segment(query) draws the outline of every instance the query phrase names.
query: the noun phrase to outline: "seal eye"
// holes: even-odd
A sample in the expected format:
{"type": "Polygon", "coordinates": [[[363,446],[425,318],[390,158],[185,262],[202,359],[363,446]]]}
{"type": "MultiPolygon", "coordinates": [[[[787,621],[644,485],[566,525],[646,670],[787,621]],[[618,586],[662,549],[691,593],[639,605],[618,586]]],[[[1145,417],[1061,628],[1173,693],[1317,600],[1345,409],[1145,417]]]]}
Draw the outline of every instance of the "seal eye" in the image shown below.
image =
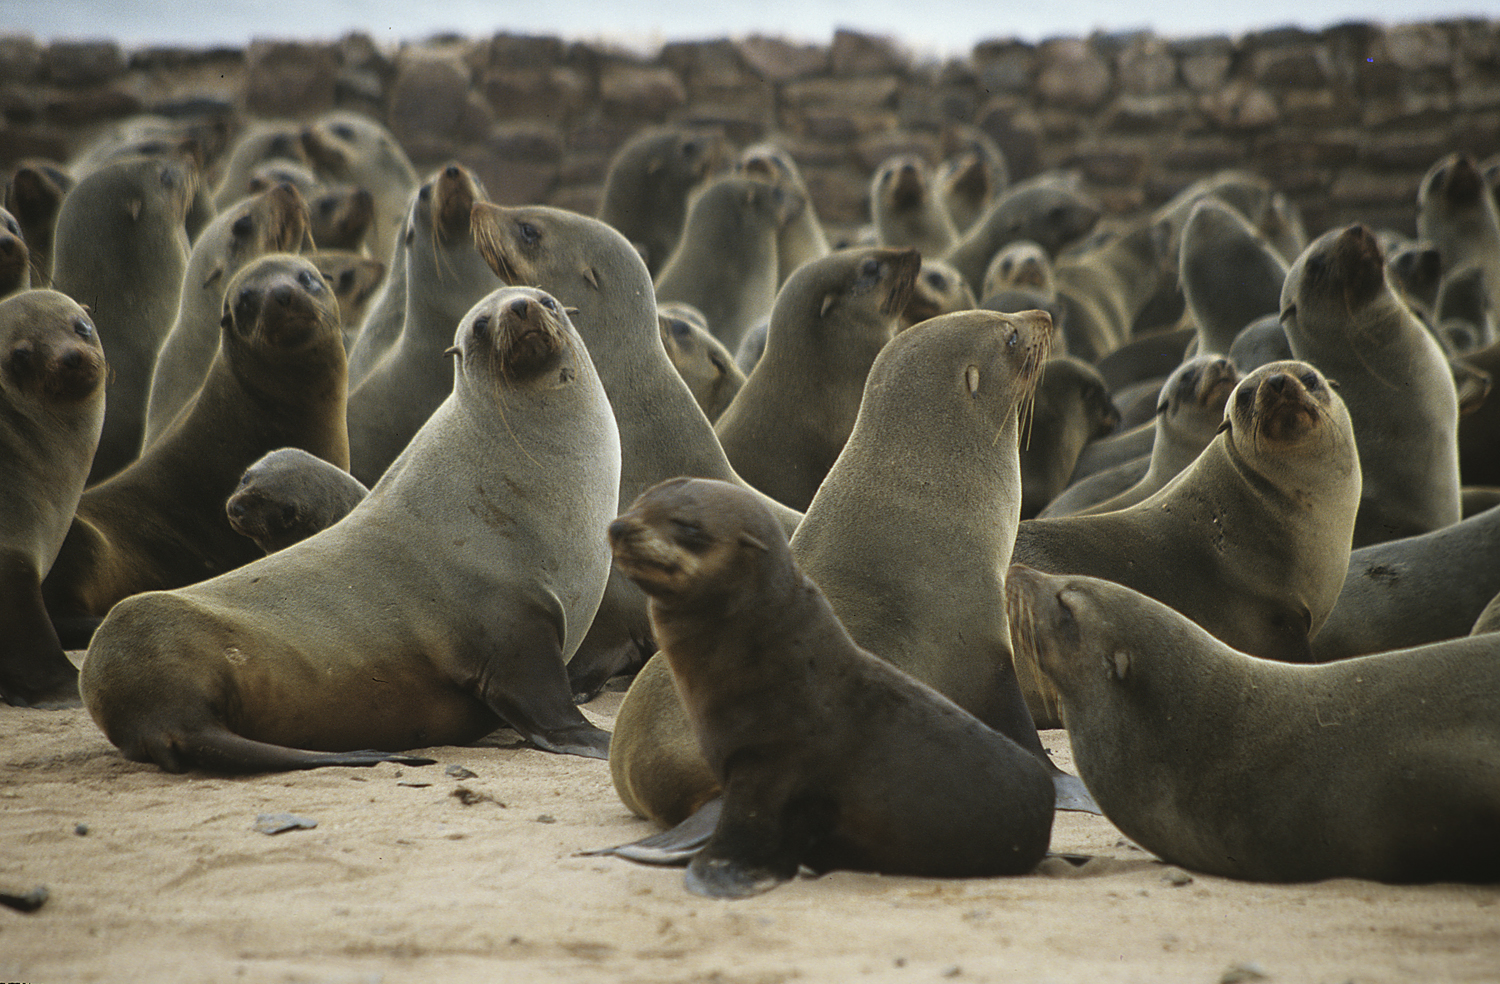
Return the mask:
{"type": "Polygon", "coordinates": [[[343,140],[352,142],[355,138],[355,134],[352,128],[346,124],[335,124],[330,129],[335,136],[343,140]]]}
{"type": "Polygon", "coordinates": [[[1247,386],[1241,386],[1237,391],[1235,395],[1235,401],[1237,406],[1243,410],[1249,408],[1254,398],[1254,391],[1253,387],[1247,386]]]}
{"type": "Polygon", "coordinates": [[[713,537],[705,531],[697,521],[678,519],[674,518],[672,522],[674,529],[674,539],[682,546],[690,552],[696,554],[704,553],[713,545],[713,537]]]}
{"type": "Polygon", "coordinates": [[[237,219],[231,226],[231,232],[234,237],[239,238],[246,238],[253,232],[254,226],[254,221],[251,215],[244,215],[237,219]]]}
{"type": "Polygon", "coordinates": [[[1309,391],[1315,391],[1318,387],[1319,383],[1317,374],[1310,372],[1301,377],[1300,380],[1309,391]]]}
{"type": "Polygon", "coordinates": [[[418,195],[419,200],[424,201],[429,201],[432,194],[432,187],[431,183],[422,185],[419,190],[418,195]]]}
{"type": "Polygon", "coordinates": [[[475,318],[472,330],[476,337],[481,338],[487,337],[489,331],[490,317],[488,314],[481,314],[475,318]]]}
{"type": "Polygon", "coordinates": [[[861,268],[861,274],[863,277],[874,278],[879,276],[881,268],[879,262],[873,259],[870,259],[865,261],[861,268]]]}
{"type": "Polygon", "coordinates": [[[549,296],[544,295],[539,299],[539,303],[546,309],[555,313],[557,310],[557,305],[554,299],[549,296]]]}
{"type": "Polygon", "coordinates": [[[933,272],[927,275],[927,281],[930,286],[939,291],[946,291],[948,287],[946,278],[941,273],[933,272]]]}
{"type": "Polygon", "coordinates": [[[80,318],[74,320],[73,327],[74,333],[79,337],[86,340],[91,339],[94,333],[94,327],[86,320],[80,318]]]}
{"type": "Polygon", "coordinates": [[[1007,339],[1007,347],[1013,349],[1019,344],[1019,334],[1017,330],[1013,329],[1007,339]]]}
{"type": "Polygon", "coordinates": [[[297,274],[297,282],[307,291],[313,294],[317,294],[321,292],[323,287],[320,276],[316,275],[312,271],[302,270],[297,274]]]}
{"type": "Polygon", "coordinates": [[[529,246],[534,245],[540,240],[541,236],[540,232],[535,226],[528,222],[523,221],[518,224],[518,232],[521,239],[524,244],[529,246]]]}

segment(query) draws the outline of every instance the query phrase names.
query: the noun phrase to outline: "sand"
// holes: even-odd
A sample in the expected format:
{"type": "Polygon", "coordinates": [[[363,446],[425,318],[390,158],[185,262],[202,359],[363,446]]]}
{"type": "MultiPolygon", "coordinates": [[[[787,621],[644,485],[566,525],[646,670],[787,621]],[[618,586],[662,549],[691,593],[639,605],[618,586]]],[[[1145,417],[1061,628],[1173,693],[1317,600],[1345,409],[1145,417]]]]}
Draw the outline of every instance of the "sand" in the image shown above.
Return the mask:
{"type": "MultiPolygon", "coordinates": [[[[1135,848],[1104,818],[1059,813],[1052,848],[1095,857],[1082,868],[1051,858],[1034,875],[1003,879],[939,880],[846,873],[801,878],[751,900],[711,901],[686,893],[680,872],[577,853],[643,836],[653,829],[621,806],[604,762],[543,753],[502,730],[477,747],[432,748],[436,766],[335,769],[271,776],[172,775],[122,758],[82,710],[36,711],[0,706],[0,886],[9,892],[45,884],[49,900],[34,914],[0,908],[0,981],[303,982],[697,982],[771,984],[790,981],[1187,982],[1264,979],[1284,982],[1500,981],[1500,886],[1390,886],[1347,879],[1304,885],[1259,885],[1184,873],[1135,848]],[[316,827],[269,836],[253,830],[258,815],[280,813],[315,819],[316,827]]],[[[609,729],[621,695],[607,693],[584,710],[609,729]]],[[[1071,759],[1064,732],[1043,732],[1044,742],[1066,768],[1071,759]]]]}

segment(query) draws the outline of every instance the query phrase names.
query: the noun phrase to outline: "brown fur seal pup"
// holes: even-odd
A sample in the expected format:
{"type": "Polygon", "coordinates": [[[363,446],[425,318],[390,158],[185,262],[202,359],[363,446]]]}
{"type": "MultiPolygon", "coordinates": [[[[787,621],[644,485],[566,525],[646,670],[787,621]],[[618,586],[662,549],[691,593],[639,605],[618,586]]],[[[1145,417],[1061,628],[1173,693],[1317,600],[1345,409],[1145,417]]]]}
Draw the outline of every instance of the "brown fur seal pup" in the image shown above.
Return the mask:
{"type": "Polygon", "coordinates": [[[725,346],[709,332],[706,321],[700,313],[689,305],[670,302],[659,307],[659,322],[662,341],[671,362],[682,376],[705,415],[711,422],[717,420],[743,386],[746,378],[725,346]]]}
{"type": "MultiPolygon", "coordinates": [[[[1297,662],[1310,661],[1309,641],[1333,608],[1344,581],[1360,487],[1359,463],[1347,410],[1321,373],[1303,362],[1266,365],[1240,382],[1228,402],[1223,429],[1193,463],[1154,495],[1127,509],[1102,514],[1022,521],[1013,560],[1048,572],[1085,574],[1115,580],[1168,603],[1228,643],[1261,657],[1297,662]]],[[[1031,710],[1041,728],[1056,720],[1054,709],[1034,701],[1031,710]]],[[[1030,700],[1045,690],[1022,676],[1030,700]]]]}
{"type": "Polygon", "coordinates": [[[195,173],[180,162],[139,156],[113,161],[83,178],[66,196],[59,212],[56,230],[53,286],[88,308],[92,319],[110,347],[109,408],[90,476],[91,484],[112,475],[136,459],[141,450],[149,391],[157,350],[173,326],[190,249],[183,223],[196,181],[195,173]]]}
{"type": "Polygon", "coordinates": [[[806,205],[780,229],[778,237],[778,285],[783,284],[791,274],[802,265],[827,255],[832,250],[813,203],[813,198],[800,171],[790,153],[774,142],[762,142],[742,151],[736,166],[737,173],[786,188],[806,205]]]}
{"type": "Polygon", "coordinates": [[[400,229],[408,210],[408,201],[421,182],[405,152],[389,130],[367,117],[349,111],[332,111],[301,131],[301,145],[316,172],[328,184],[362,186],[374,199],[374,220],[369,236],[372,254],[383,262],[394,264],[395,231],[400,229]]]}
{"type": "Polygon", "coordinates": [[[1147,222],[1055,261],[1054,269],[1057,297],[1067,313],[1062,326],[1069,354],[1093,363],[1126,342],[1140,312],[1167,280],[1170,264],[1165,231],[1161,225],[1147,222]]]}
{"type": "Polygon", "coordinates": [[[8,210],[0,208],[0,298],[31,288],[31,267],[30,252],[25,242],[23,232],[18,221],[8,210]]]}
{"type": "Polygon", "coordinates": [[[795,568],[780,524],[751,493],[724,483],[676,479],[652,490],[609,527],[616,563],[651,596],[651,620],[710,768],[725,792],[723,809],[712,837],[688,866],[688,890],[711,897],[736,898],[763,892],[793,877],[801,864],[819,871],[842,868],[931,876],[1020,874],[1032,869],[1047,851],[1053,807],[1053,786],[1038,759],[934,691],[861,649],[848,636],[815,584],[795,568]]]}
{"type": "Polygon", "coordinates": [[[504,722],[546,749],[602,758],[609,739],[572,705],[563,662],[584,635],[609,573],[609,553],[603,538],[588,534],[608,523],[618,483],[619,449],[608,404],[581,342],[558,303],[539,290],[504,288],[483,299],[458,325],[453,393],[369,496],[341,523],[240,570],[182,590],[141,594],[116,606],[94,637],[80,681],[85,702],[102,731],[130,758],[181,770],[269,771],[364,762],[352,749],[401,749],[475,741],[504,722]]]}
{"type": "Polygon", "coordinates": [[[730,349],[736,348],[744,334],[770,313],[778,292],[777,240],[779,232],[806,203],[790,189],[745,177],[725,177],[706,186],[693,197],[678,245],[656,277],[655,290],[658,301],[689,303],[704,314],[711,332],[730,349]]]}
{"type": "Polygon", "coordinates": [[[1277,251],[1237,211],[1208,196],[1195,203],[1182,230],[1178,274],[1188,313],[1197,329],[1197,354],[1227,355],[1240,331],[1263,315],[1278,313],[1287,266],[1277,251]]]}
{"type": "Polygon", "coordinates": [[[150,446],[164,431],[201,386],[218,348],[225,291],[232,278],[249,263],[269,253],[295,253],[310,243],[307,205],[297,190],[287,183],[229,205],[204,229],[193,246],[183,280],[177,317],[155,358],[144,429],[144,444],[150,446]]]}
{"type": "Polygon", "coordinates": [[[878,243],[883,246],[915,248],[925,256],[941,257],[954,245],[958,234],[951,217],[936,193],[932,176],[925,161],[913,155],[897,155],[886,160],[876,169],[870,188],[871,215],[878,243]]]}
{"type": "Polygon", "coordinates": [[[912,295],[901,314],[897,331],[903,331],[919,323],[944,314],[973,309],[977,306],[975,295],[958,271],[945,261],[924,257],[913,287],[912,295]]]}
{"type": "Polygon", "coordinates": [[[63,197],[75,182],[62,168],[50,162],[36,160],[20,162],[5,187],[4,205],[17,220],[28,248],[31,267],[30,282],[32,287],[42,288],[51,287],[56,219],[63,197]]]}
{"type": "Polygon", "coordinates": [[[340,520],[365,498],[369,490],[346,472],[329,462],[298,448],[282,448],[267,454],[246,469],[237,488],[226,503],[225,512],[231,527],[238,533],[252,540],[267,554],[283,549],[327,528],[340,520]]]}
{"type": "MultiPolygon", "coordinates": [[[[505,207],[480,202],[473,211],[473,231],[480,253],[506,283],[538,284],[567,306],[602,380],[619,427],[622,450],[620,498],[627,505],[644,490],[668,477],[690,475],[743,483],[734,472],[709,423],[663,349],[650,277],[643,261],[622,235],[601,221],[563,210],[543,207],[505,207]]],[[[637,667],[653,649],[644,593],[616,571],[585,641],[568,667],[577,693],[594,694],[612,675],[637,667]]],[[[778,505],[772,508],[790,530],[801,514],[778,505]]]]}
{"type": "Polygon", "coordinates": [[[0,626],[0,697],[12,705],[49,705],[77,701],[76,671],[65,655],[43,603],[40,586],[61,547],[81,495],[103,422],[106,364],[99,338],[86,312],[70,298],[52,291],[25,291],[0,302],[0,477],[0,626]]]}
{"type": "Polygon", "coordinates": [[[473,175],[458,164],[449,164],[431,176],[418,192],[406,223],[412,238],[406,250],[405,314],[401,336],[362,380],[351,389],[348,407],[351,475],[372,486],[450,391],[453,380],[442,358],[456,324],[477,301],[499,286],[499,281],[475,248],[469,219],[474,204],[485,199],[485,190],[473,175]]]}
{"type": "Polygon", "coordinates": [[[971,284],[982,284],[991,258],[1008,243],[1022,238],[1038,242],[1054,257],[1063,246],[1080,240],[1094,228],[1101,214],[1100,206],[1082,193],[1056,181],[1034,180],[1007,190],[954,246],[945,257],[971,284]]]}
{"type": "Polygon", "coordinates": [[[1294,354],[1336,379],[1354,425],[1365,487],[1353,543],[1357,547],[1425,532],[1458,522],[1460,515],[1457,439],[1458,405],[1452,372],[1438,345],[1388,286],[1380,246],[1367,228],[1359,224],[1327,232],[1311,244],[1289,271],[1282,296],[1282,321],[1294,354]]]}
{"type": "Polygon", "coordinates": [[[1008,244],[995,254],[986,270],[983,285],[982,296],[988,297],[1009,288],[1025,288],[1037,291],[1045,296],[1056,297],[1056,287],[1051,258],[1040,244],[1027,240],[1018,240],[1008,244]]]}
{"type": "Polygon", "coordinates": [[[654,278],[659,273],[675,249],[684,228],[691,193],[706,182],[724,163],[730,150],[722,134],[715,129],[664,127],[647,129],[637,134],[617,151],[608,168],[597,217],[622,233],[641,253],[654,278]]]}
{"type": "Polygon", "coordinates": [[[1092,366],[1070,356],[1059,356],[1046,362],[1021,440],[1020,461],[1022,483],[1021,518],[1032,518],[1065,489],[1082,448],[1087,444],[1114,432],[1121,419],[1102,376],[1092,366]]]}
{"type": "Polygon", "coordinates": [[[357,341],[359,330],[369,309],[373,298],[385,281],[386,268],[381,261],[351,251],[341,250],[317,250],[304,255],[314,264],[333,290],[339,305],[341,328],[344,339],[346,351],[352,350],[357,341]]]}
{"type": "MultiPolygon", "coordinates": [[[[1500,213],[1487,185],[1472,156],[1465,153],[1453,153],[1439,160],[1428,170],[1419,189],[1417,223],[1419,238],[1435,244],[1441,255],[1444,282],[1473,267],[1480,271],[1489,310],[1500,314],[1500,213]]],[[[1483,338],[1478,345],[1487,344],[1494,339],[1483,338]]]]}
{"type": "MultiPolygon", "coordinates": [[[[1153,428],[1154,436],[1144,472],[1112,494],[1091,498],[1082,482],[1071,487],[1042,511],[1041,516],[1088,515],[1122,509],[1148,498],[1193,462],[1214,437],[1223,420],[1225,405],[1241,376],[1225,357],[1205,355],[1193,358],[1178,368],[1163,386],[1153,428]]],[[[1102,490],[1123,466],[1118,466],[1085,480],[1102,490]]]]}
{"type": "Polygon", "coordinates": [[[1466,634],[1490,598],[1500,590],[1500,566],[1493,561],[1500,555],[1500,509],[1492,508],[1457,523],[1425,534],[1370,545],[1353,551],[1343,589],[1329,618],[1312,642],[1313,659],[1321,662],[1441,641],[1466,634]]]}
{"type": "Polygon", "coordinates": [[[1500,843],[1493,834],[1500,817],[1500,774],[1492,750],[1500,744],[1500,645],[1493,636],[1467,639],[1318,666],[1291,666],[1252,658],[1233,650],[1166,606],[1117,584],[1084,577],[1053,577],[1013,568],[1007,585],[1020,658],[1033,661],[1058,690],[1077,768],[1109,819],[1126,835],[1170,864],[1221,876],[1282,883],[1348,876],[1392,882],[1500,880],[1500,843]]]}
{"type": "MultiPolygon", "coordinates": [[[[1044,313],[962,312],[924,323],[894,338],[880,353],[870,373],[853,434],[791,540],[793,557],[826,594],[830,605],[857,644],[933,687],[1046,762],[1011,668],[1009,636],[1000,599],[1018,518],[1020,409],[1029,401],[1052,335],[1044,313]]],[[[703,757],[663,657],[658,653],[637,676],[619,709],[610,760],[612,777],[623,802],[636,814],[676,829],[609,851],[634,860],[683,860],[713,831],[698,813],[721,792],[703,757]]],[[[1074,778],[1056,774],[1059,806],[1078,809],[1086,799],[1074,778]]]]}
{"type": "Polygon", "coordinates": [[[341,466],[347,463],[348,448],[344,414],[346,369],[335,301],[315,268],[303,258],[272,253],[242,269],[226,288],[219,350],[199,393],[141,458],[119,474],[85,492],[59,556],[43,585],[43,597],[60,631],[102,616],[119,600],[134,593],[191,584],[258,558],[261,551],[230,528],[222,507],[248,465],[275,447],[298,446],[341,466]]]}
{"type": "Polygon", "coordinates": [[[844,445],[856,417],[867,373],[877,354],[896,332],[899,316],[910,299],[921,260],[917,251],[881,248],[839,251],[799,268],[777,295],[769,326],[766,350],[736,397],[715,424],[715,434],[736,471],[755,488],[796,511],[805,509],[844,445]]]}

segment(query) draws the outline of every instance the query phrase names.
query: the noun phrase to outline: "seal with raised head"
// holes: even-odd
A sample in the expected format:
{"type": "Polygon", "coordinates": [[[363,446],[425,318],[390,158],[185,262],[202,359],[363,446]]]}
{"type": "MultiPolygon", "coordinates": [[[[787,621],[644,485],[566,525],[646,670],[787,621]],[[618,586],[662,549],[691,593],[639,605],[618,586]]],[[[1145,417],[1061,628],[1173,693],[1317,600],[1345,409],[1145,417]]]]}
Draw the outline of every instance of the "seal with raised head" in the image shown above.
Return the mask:
{"type": "Polygon", "coordinates": [[[1327,232],[1310,244],[1289,270],[1281,298],[1282,322],[1295,357],[1312,363],[1337,382],[1354,427],[1363,479],[1363,494],[1353,542],[1356,547],[1426,532],[1456,523],[1461,517],[1457,439],[1458,399],[1452,371],[1437,342],[1389,287],[1380,245],[1367,227],[1357,224],[1327,232]]]}
{"type": "Polygon", "coordinates": [[[63,197],[75,182],[67,172],[52,162],[40,160],[23,160],[16,167],[5,186],[4,204],[17,220],[28,249],[31,269],[30,283],[33,288],[51,287],[56,219],[63,197]]]}
{"type": "Polygon", "coordinates": [[[692,392],[695,399],[710,422],[716,421],[742,387],[746,378],[723,343],[711,334],[701,313],[690,305],[673,302],[659,306],[659,319],[661,338],[669,358],[692,392]]]}
{"type": "Polygon", "coordinates": [[[0,698],[14,705],[47,705],[77,701],[76,670],[66,656],[44,605],[40,587],[65,538],[83,489],[103,422],[106,364],[98,335],[86,312],[75,301],[55,291],[25,291],[0,302],[0,626],[0,698]]]}
{"type": "Polygon", "coordinates": [[[86,631],[90,620],[102,617],[118,600],[141,591],[173,588],[199,581],[259,558],[261,551],[230,528],[223,507],[246,467],[272,449],[294,445],[340,465],[348,464],[348,442],[344,415],[346,369],[336,303],[318,271],[302,257],[272,253],[249,264],[230,283],[224,297],[219,350],[199,392],[165,432],[128,469],[85,491],[56,562],[43,584],[43,597],[58,627],[86,631]]]}
{"type": "Polygon", "coordinates": [[[805,204],[780,230],[777,243],[778,284],[784,284],[791,273],[806,263],[827,255],[830,251],[830,246],[805,180],[791,155],[785,148],[774,142],[762,142],[742,150],[736,166],[737,173],[788,189],[805,204]]]}
{"type": "Polygon", "coordinates": [[[1206,195],[1193,206],[1182,230],[1178,264],[1178,276],[1188,312],[1197,330],[1197,354],[1227,355],[1237,335],[1249,324],[1265,315],[1278,313],[1287,264],[1265,238],[1237,211],[1206,195]]]}
{"type": "Polygon", "coordinates": [[[736,397],[715,424],[715,432],[734,469],[755,488],[792,509],[804,510],[844,445],[856,417],[870,364],[898,329],[900,316],[910,299],[922,259],[916,250],[879,247],[837,251],[803,266],[784,285],[772,310],[765,351],[736,397]]]}
{"type": "Polygon", "coordinates": [[[904,154],[889,158],[877,168],[871,182],[870,197],[872,219],[879,245],[916,249],[925,257],[941,258],[959,237],[953,221],[937,192],[932,175],[925,161],[914,155],[904,154]]]}
{"type": "Polygon", "coordinates": [[[495,289],[500,283],[475,247],[469,219],[475,203],[485,199],[485,190],[471,172],[457,164],[449,164],[432,174],[418,191],[406,221],[409,240],[406,247],[405,310],[401,334],[361,381],[351,387],[348,405],[351,473],[365,485],[373,485],[451,390],[452,380],[441,355],[451,342],[453,327],[477,301],[495,289]]]}
{"type": "Polygon", "coordinates": [[[1149,301],[1167,280],[1169,271],[1175,267],[1166,246],[1166,231],[1159,223],[1142,222],[1099,243],[1057,260],[1053,268],[1058,300],[1067,311],[1062,325],[1069,354],[1093,363],[1128,341],[1133,325],[1149,301]]]}
{"type": "Polygon", "coordinates": [[[722,898],[753,896],[793,877],[801,864],[818,871],[842,868],[928,876],[991,876],[1029,872],[1046,853],[1053,817],[1053,786],[1041,761],[931,689],[855,645],[812,580],[796,570],[780,524],[753,494],[725,483],[675,479],[651,490],[608,528],[617,564],[651,596],[651,621],[708,765],[724,790],[724,806],[712,836],[689,865],[685,883],[693,893],[722,898]]]}
{"type": "MultiPolygon", "coordinates": [[[[1420,238],[1434,244],[1440,252],[1443,282],[1478,270],[1488,309],[1500,317],[1500,216],[1490,190],[1473,157],[1465,153],[1452,153],[1435,162],[1423,178],[1418,194],[1417,228],[1420,238]]],[[[1480,347],[1494,340],[1487,337],[1477,340],[1480,347]]]]}
{"type": "Polygon", "coordinates": [[[794,190],[747,177],[724,177],[709,184],[693,196],[679,242],[655,279],[657,301],[688,303],[704,314],[710,331],[729,349],[737,348],[742,337],[770,313],[779,291],[777,248],[779,232],[806,203],[794,190]]]}
{"type": "Polygon", "coordinates": [[[328,183],[352,185],[366,189],[374,199],[374,220],[369,240],[373,255],[387,264],[394,264],[397,247],[396,231],[401,228],[410,196],[419,185],[419,178],[403,148],[387,128],[359,113],[337,110],[320,117],[300,132],[301,147],[319,175],[328,183]]]}
{"type": "Polygon", "coordinates": [[[267,554],[276,552],[319,532],[339,521],[367,496],[369,490],[341,468],[299,448],[282,448],[268,453],[245,470],[238,487],[226,502],[225,511],[231,526],[236,532],[251,539],[267,554]]]}
{"type": "Polygon", "coordinates": [[[1066,245],[1079,241],[1093,229],[1101,215],[1101,207],[1088,196],[1049,176],[1042,176],[1006,190],[956,243],[944,258],[956,268],[970,284],[983,284],[986,271],[993,256],[1008,243],[1022,239],[1038,242],[1053,257],[1066,245]]]}
{"type": "Polygon", "coordinates": [[[706,182],[725,161],[729,148],[721,132],[708,128],[659,127],[646,129],[629,139],[612,157],[601,196],[598,218],[622,233],[639,250],[653,276],[658,274],[676,247],[684,227],[691,193],[706,182]]]}
{"type": "Polygon", "coordinates": [[[117,473],[141,454],[149,392],[157,352],[174,324],[190,249],[183,222],[196,184],[196,173],[179,161],[134,156],[111,162],[85,177],[65,196],[57,219],[52,287],[84,305],[110,348],[110,377],[107,388],[108,411],[90,475],[91,484],[117,473]]]}
{"type": "Polygon", "coordinates": [[[1500,744],[1500,638],[1480,636],[1316,666],[1293,666],[1253,658],[1231,648],[1160,602],[1108,581],[1012,568],[1007,584],[1019,659],[1034,662],[1058,691],[1077,769],[1107,816],[1125,835],[1171,864],[1220,876],[1279,883],[1351,876],[1390,882],[1500,881],[1500,843],[1493,835],[1500,818],[1500,768],[1492,751],[1500,744]]]}
{"type": "Polygon", "coordinates": [[[177,317],[155,357],[144,430],[144,444],[149,446],[166,428],[201,386],[217,350],[225,291],[236,274],[249,263],[268,253],[294,253],[311,244],[308,209],[300,193],[291,184],[281,184],[226,207],[202,232],[193,246],[183,280],[177,317]]]}
{"type": "Polygon", "coordinates": [[[115,607],[94,637],[80,681],[85,702],[102,731],[131,759],[156,762],[167,770],[267,771],[365,763],[368,749],[398,750],[474,741],[506,722],[546,749],[602,758],[609,738],[574,707],[563,663],[584,635],[608,577],[610,558],[601,530],[615,511],[620,449],[608,403],[580,340],[557,300],[535,289],[501,289],[481,300],[457,327],[453,392],[368,497],[343,521],[315,536],[201,585],[135,596],[115,607]]]}
{"type": "Polygon", "coordinates": [[[0,207],[0,298],[31,288],[32,268],[30,253],[20,223],[8,210],[0,207]]]}
{"type": "MultiPolygon", "coordinates": [[[[506,284],[538,284],[567,307],[599,373],[619,426],[622,460],[618,508],[624,508],[648,487],[673,476],[689,475],[743,483],[729,464],[710,424],[664,351],[649,273],[639,255],[620,233],[601,221],[572,212],[540,206],[508,207],[480,202],[473,211],[473,231],[481,253],[506,284]]],[[[653,650],[644,594],[624,576],[615,573],[587,638],[568,667],[579,694],[595,694],[613,674],[637,668],[653,650]]],[[[789,531],[801,515],[778,504],[773,509],[789,531]]]]}
{"type": "MultiPolygon", "coordinates": [[[[1013,555],[1015,562],[1053,573],[1076,573],[1116,580],[1173,606],[1231,645],[1261,657],[1300,662],[1311,660],[1309,642],[1333,608],[1347,572],[1355,512],[1359,502],[1360,470],[1348,413],[1322,374],[1304,362],[1271,363],[1242,380],[1230,396],[1221,431],[1188,468],[1150,497],[1133,506],[1109,513],[1022,521],[1013,555]]],[[[1030,705],[1040,727],[1056,720],[1055,709],[1035,702],[1030,705]]]]}

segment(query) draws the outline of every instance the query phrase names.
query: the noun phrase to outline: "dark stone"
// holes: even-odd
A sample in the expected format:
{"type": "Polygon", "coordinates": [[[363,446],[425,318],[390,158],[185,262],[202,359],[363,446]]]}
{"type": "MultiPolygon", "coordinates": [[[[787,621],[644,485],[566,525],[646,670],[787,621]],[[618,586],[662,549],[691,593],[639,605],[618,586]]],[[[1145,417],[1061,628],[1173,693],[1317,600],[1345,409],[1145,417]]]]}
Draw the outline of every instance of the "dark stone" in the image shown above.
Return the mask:
{"type": "Polygon", "coordinates": [[[334,107],[337,76],[341,67],[339,54],[334,48],[324,45],[283,42],[257,42],[250,45],[244,105],[249,113],[270,117],[302,118],[326,112],[334,107]]]}
{"type": "Polygon", "coordinates": [[[48,76],[53,83],[65,87],[82,87],[103,84],[124,74],[126,70],[126,62],[118,45],[111,41],[57,41],[50,45],[46,54],[48,76]]]}

